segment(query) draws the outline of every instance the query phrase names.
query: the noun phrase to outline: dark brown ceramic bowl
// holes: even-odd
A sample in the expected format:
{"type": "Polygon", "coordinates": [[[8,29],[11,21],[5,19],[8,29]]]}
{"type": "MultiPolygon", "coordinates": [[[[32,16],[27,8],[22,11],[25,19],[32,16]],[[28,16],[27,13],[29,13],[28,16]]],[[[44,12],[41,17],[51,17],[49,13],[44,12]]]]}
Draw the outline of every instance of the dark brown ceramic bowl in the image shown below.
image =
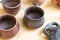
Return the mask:
{"type": "Polygon", "coordinates": [[[25,25],[29,27],[30,28],[34,28],[32,29],[38,28],[42,26],[44,22],[44,13],[43,9],[42,9],[38,7],[30,7],[25,11],[25,15],[23,19],[25,25]]]}
{"type": "Polygon", "coordinates": [[[33,0],[34,4],[37,5],[41,5],[45,0],[33,0]]]}
{"type": "Polygon", "coordinates": [[[9,39],[13,37],[18,33],[19,29],[19,24],[17,22],[15,17],[11,15],[4,15],[0,16],[0,38],[7,39],[9,39]]]}
{"type": "Polygon", "coordinates": [[[52,2],[53,3],[57,5],[60,5],[60,0],[51,0],[52,2]]]}
{"type": "Polygon", "coordinates": [[[13,15],[17,14],[21,6],[20,1],[21,0],[2,0],[2,4],[5,11],[9,14],[13,14],[13,15]]]}

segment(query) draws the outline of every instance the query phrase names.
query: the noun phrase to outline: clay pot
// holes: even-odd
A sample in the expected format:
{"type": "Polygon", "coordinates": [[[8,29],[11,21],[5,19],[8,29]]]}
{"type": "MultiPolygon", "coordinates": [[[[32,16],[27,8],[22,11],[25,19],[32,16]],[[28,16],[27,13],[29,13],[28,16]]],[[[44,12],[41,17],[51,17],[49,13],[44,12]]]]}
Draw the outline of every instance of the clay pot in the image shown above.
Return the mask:
{"type": "Polygon", "coordinates": [[[20,1],[21,0],[2,0],[2,4],[5,11],[9,14],[13,14],[13,15],[17,14],[21,6],[20,1]]]}
{"type": "Polygon", "coordinates": [[[33,1],[35,5],[40,5],[46,0],[31,0],[33,1]]]}
{"type": "Polygon", "coordinates": [[[49,23],[44,29],[44,32],[45,34],[50,36],[52,34],[53,36],[53,34],[57,32],[55,31],[59,28],[60,28],[58,23],[54,22],[51,22],[53,23],[49,23]]]}
{"type": "Polygon", "coordinates": [[[35,28],[33,29],[41,27],[43,25],[44,21],[44,13],[43,9],[42,9],[38,7],[28,7],[30,8],[26,9],[24,19],[23,17],[24,24],[30,28],[35,28]]]}
{"type": "Polygon", "coordinates": [[[18,33],[19,29],[19,24],[17,22],[15,17],[11,15],[4,15],[0,16],[0,38],[7,39],[9,39],[13,37],[18,33]]]}
{"type": "Polygon", "coordinates": [[[60,5],[60,0],[53,0],[51,1],[55,4],[60,5]]]}
{"type": "Polygon", "coordinates": [[[51,39],[49,40],[57,40],[58,39],[59,40],[60,38],[59,34],[60,36],[59,32],[60,34],[60,25],[58,23],[54,22],[51,22],[53,23],[49,23],[44,29],[44,33],[51,39]]]}

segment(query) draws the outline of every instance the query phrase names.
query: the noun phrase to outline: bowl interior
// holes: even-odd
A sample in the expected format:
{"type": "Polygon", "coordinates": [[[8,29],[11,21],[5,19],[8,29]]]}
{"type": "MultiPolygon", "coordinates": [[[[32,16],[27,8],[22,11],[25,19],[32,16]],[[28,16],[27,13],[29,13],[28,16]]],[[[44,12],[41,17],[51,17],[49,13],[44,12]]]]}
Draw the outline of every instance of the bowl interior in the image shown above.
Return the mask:
{"type": "Polygon", "coordinates": [[[32,7],[28,9],[26,13],[27,13],[27,16],[31,19],[37,19],[41,18],[44,14],[44,12],[41,8],[37,7],[32,7]]]}
{"type": "Polygon", "coordinates": [[[20,2],[20,0],[3,0],[2,3],[7,7],[13,7],[17,6],[20,2]]]}
{"type": "Polygon", "coordinates": [[[0,20],[0,30],[7,30],[13,28],[15,26],[16,22],[15,18],[11,16],[7,15],[3,16],[2,16],[0,20]]]}

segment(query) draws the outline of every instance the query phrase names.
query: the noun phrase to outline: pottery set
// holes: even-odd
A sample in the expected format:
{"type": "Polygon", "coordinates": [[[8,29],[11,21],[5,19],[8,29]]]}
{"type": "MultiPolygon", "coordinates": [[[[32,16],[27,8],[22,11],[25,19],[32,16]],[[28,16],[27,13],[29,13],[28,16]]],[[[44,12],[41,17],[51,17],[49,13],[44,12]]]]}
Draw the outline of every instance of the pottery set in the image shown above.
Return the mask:
{"type": "Polygon", "coordinates": [[[15,34],[16,36],[19,30],[19,24],[16,19],[13,15],[16,15],[19,11],[21,6],[20,1],[21,0],[2,0],[1,2],[3,6],[3,7],[7,14],[5,14],[1,16],[0,17],[0,38],[5,39],[9,39],[15,36],[15,34]],[[12,14],[12,15],[11,16],[11,14],[12,14]]]}
{"type": "MultiPolygon", "coordinates": [[[[15,34],[16,36],[19,30],[19,24],[16,19],[13,15],[15,15],[18,13],[21,7],[20,0],[2,0],[2,2],[1,2],[3,6],[4,9],[8,14],[0,16],[0,38],[7,39],[9,39],[15,36],[15,34]],[[10,15],[11,13],[12,15],[10,15]]],[[[29,28],[34,29],[41,27],[44,23],[45,19],[44,21],[44,10],[42,8],[38,7],[37,7],[33,6],[35,7],[30,7],[25,10],[25,14],[23,20],[24,24],[29,28]]],[[[52,40],[56,40],[57,39],[58,40],[59,38],[60,31],[59,33],[60,28],[59,24],[58,24],[54,22],[49,24],[45,27],[44,32],[44,33],[50,37],[51,39],[52,40]]],[[[33,0],[36,5],[41,5],[44,1],[45,0],[33,0]]],[[[57,0],[55,3],[54,0],[52,0],[52,2],[60,5],[60,4],[59,0],[57,0]]]]}
{"type": "MultiPolygon", "coordinates": [[[[7,39],[9,39],[15,36],[15,34],[16,36],[19,30],[19,24],[14,16],[9,14],[4,15],[0,16],[0,38],[7,39]]],[[[38,7],[30,7],[26,9],[25,14],[23,20],[25,25],[32,29],[32,28],[36,29],[34,28],[38,28],[42,26],[44,22],[44,13],[43,9],[42,9],[38,7]]]]}

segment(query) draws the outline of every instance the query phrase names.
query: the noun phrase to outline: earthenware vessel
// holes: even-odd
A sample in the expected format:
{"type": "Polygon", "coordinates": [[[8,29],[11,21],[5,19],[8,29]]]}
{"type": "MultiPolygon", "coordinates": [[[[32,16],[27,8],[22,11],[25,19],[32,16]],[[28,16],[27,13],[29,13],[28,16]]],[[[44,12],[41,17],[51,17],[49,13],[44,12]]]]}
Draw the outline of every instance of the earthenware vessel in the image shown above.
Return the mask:
{"type": "Polygon", "coordinates": [[[0,17],[0,38],[5,39],[9,39],[17,35],[17,34],[19,30],[19,25],[15,17],[11,15],[3,15],[1,16],[0,17]]]}
{"type": "Polygon", "coordinates": [[[54,22],[51,23],[50,23],[44,28],[44,32],[50,39],[51,40],[58,40],[56,39],[60,40],[59,37],[60,39],[59,34],[60,36],[59,32],[60,34],[60,27],[58,23],[54,22]]]}
{"type": "Polygon", "coordinates": [[[53,3],[57,5],[60,5],[60,0],[51,0],[52,2],[53,3]]]}
{"type": "Polygon", "coordinates": [[[20,1],[21,0],[2,0],[2,4],[5,11],[9,14],[13,14],[14,15],[18,13],[21,6],[20,1]]]}
{"type": "Polygon", "coordinates": [[[35,28],[33,29],[41,27],[43,25],[44,21],[44,13],[43,9],[42,9],[38,7],[30,7],[26,9],[25,14],[23,20],[25,25],[30,28],[35,28]]]}
{"type": "Polygon", "coordinates": [[[56,40],[60,40],[60,27],[56,32],[56,40]]]}
{"type": "Polygon", "coordinates": [[[36,6],[37,4],[38,6],[42,4],[45,0],[32,0],[36,6]]]}

